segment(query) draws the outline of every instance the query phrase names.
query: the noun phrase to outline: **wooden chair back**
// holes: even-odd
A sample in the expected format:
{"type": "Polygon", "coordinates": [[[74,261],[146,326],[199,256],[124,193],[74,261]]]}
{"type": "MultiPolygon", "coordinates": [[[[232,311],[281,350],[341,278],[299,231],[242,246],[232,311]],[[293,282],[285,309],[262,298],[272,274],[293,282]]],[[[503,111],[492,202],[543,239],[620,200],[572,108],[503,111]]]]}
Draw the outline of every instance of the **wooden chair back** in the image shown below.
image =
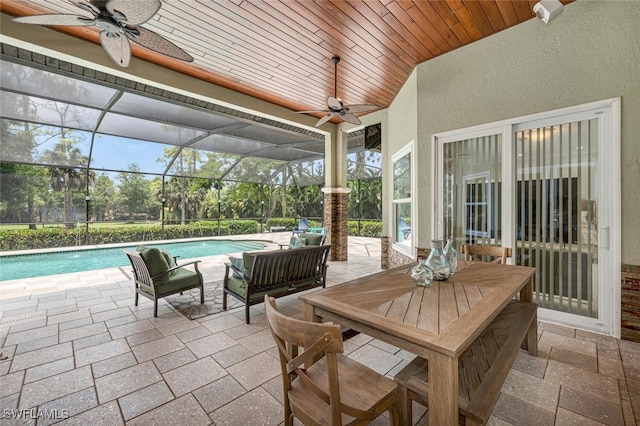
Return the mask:
{"type": "Polygon", "coordinates": [[[333,424],[337,425],[341,424],[340,390],[338,384],[338,376],[336,358],[336,353],[343,352],[342,338],[340,325],[307,322],[286,316],[278,312],[275,299],[271,297],[265,296],[265,306],[268,323],[277,344],[281,363],[285,401],[285,411],[290,418],[292,410],[287,393],[291,388],[293,379],[299,379],[312,386],[314,393],[331,406],[333,424]],[[308,377],[303,367],[304,364],[311,365],[317,357],[327,356],[329,387],[329,394],[322,390],[308,377]],[[305,351],[299,354],[300,347],[305,351]]]}
{"type": "Polygon", "coordinates": [[[512,257],[512,248],[495,246],[475,245],[463,244],[461,250],[464,255],[465,260],[476,261],[488,261],[491,263],[497,263],[506,264],[506,259],[512,257]],[[487,258],[492,258],[492,260],[487,260],[487,258]]]}
{"type": "MultiPolygon", "coordinates": [[[[334,324],[309,322],[286,316],[278,312],[274,297],[265,296],[264,300],[268,324],[276,342],[281,363],[284,393],[285,425],[293,425],[293,415],[304,424],[321,424],[342,425],[344,419],[350,417],[356,420],[352,424],[367,424],[381,414],[381,410],[391,410],[392,424],[397,424],[396,410],[397,398],[396,392],[385,391],[386,399],[377,403],[381,409],[360,409],[347,402],[352,401],[369,402],[361,394],[376,394],[370,390],[374,383],[384,387],[380,382],[387,379],[374,371],[375,376],[364,374],[361,369],[369,369],[351,360],[348,364],[349,368],[338,370],[348,358],[343,356],[343,343],[340,325],[334,324]],[[304,386],[304,392],[298,392],[295,400],[292,395],[292,386],[304,386]],[[327,413],[327,407],[330,411],[330,424],[328,416],[324,421],[319,420],[320,413],[327,413]],[[345,380],[352,386],[342,387],[341,380],[345,380]]],[[[393,388],[397,388],[394,382],[393,388]]]]}

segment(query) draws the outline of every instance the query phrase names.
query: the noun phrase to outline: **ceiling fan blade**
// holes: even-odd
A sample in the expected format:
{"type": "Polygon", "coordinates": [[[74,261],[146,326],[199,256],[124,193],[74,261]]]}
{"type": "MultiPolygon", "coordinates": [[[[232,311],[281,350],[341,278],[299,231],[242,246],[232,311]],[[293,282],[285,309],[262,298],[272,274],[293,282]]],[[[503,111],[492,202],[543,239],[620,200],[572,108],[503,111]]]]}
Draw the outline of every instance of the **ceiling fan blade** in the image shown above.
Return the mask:
{"type": "Polygon", "coordinates": [[[296,113],[329,113],[332,111],[326,110],[310,110],[306,111],[293,111],[296,113]]]}
{"type": "Polygon", "coordinates": [[[349,113],[358,113],[371,111],[379,108],[375,105],[357,104],[353,104],[351,105],[347,105],[343,106],[348,110],[349,113]]]}
{"type": "Polygon", "coordinates": [[[167,39],[152,31],[142,27],[136,27],[135,30],[139,32],[139,36],[133,36],[128,32],[126,33],[130,40],[146,48],[151,50],[173,58],[188,62],[193,62],[194,58],[182,49],[167,39]]]}
{"type": "Polygon", "coordinates": [[[327,104],[329,107],[329,109],[342,109],[343,107],[342,103],[337,99],[337,98],[329,96],[327,100],[327,104]]]}
{"type": "Polygon", "coordinates": [[[76,6],[90,13],[95,16],[97,16],[100,12],[99,6],[98,5],[93,3],[98,3],[98,2],[94,0],[93,2],[90,0],[67,0],[72,3],[76,6]]]}
{"type": "Polygon", "coordinates": [[[343,113],[345,114],[340,114],[340,117],[342,120],[355,125],[360,125],[361,121],[354,114],[348,113],[343,113]]]}
{"type": "Polygon", "coordinates": [[[64,26],[90,26],[94,24],[92,19],[80,15],[60,14],[46,14],[44,15],[39,15],[20,17],[18,17],[11,19],[15,22],[49,26],[55,26],[59,25],[64,26]]]}
{"type": "Polygon", "coordinates": [[[125,16],[127,25],[132,26],[137,26],[149,20],[157,13],[161,6],[161,0],[138,0],[134,1],[130,0],[111,0],[106,3],[106,9],[112,14],[118,12],[125,16]]]}
{"type": "Polygon", "coordinates": [[[315,125],[315,127],[318,127],[330,120],[334,115],[333,113],[329,113],[321,118],[315,125]]]}
{"type": "Polygon", "coordinates": [[[131,56],[131,49],[129,41],[125,36],[119,33],[109,33],[103,30],[100,34],[100,42],[110,58],[121,67],[127,67],[129,64],[131,56]]]}

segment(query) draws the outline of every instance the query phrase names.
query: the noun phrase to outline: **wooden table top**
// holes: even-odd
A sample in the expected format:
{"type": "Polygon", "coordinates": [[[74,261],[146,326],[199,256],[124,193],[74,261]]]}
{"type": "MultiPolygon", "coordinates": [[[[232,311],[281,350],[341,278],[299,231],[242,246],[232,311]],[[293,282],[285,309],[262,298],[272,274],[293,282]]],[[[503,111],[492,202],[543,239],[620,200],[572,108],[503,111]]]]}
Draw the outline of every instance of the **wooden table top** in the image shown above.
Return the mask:
{"type": "Polygon", "coordinates": [[[410,266],[400,267],[300,296],[301,300],[314,308],[317,315],[376,337],[420,355],[427,350],[433,350],[457,358],[513,297],[529,283],[536,268],[519,266],[460,261],[460,270],[447,281],[433,281],[428,288],[416,286],[408,273],[410,266]]]}

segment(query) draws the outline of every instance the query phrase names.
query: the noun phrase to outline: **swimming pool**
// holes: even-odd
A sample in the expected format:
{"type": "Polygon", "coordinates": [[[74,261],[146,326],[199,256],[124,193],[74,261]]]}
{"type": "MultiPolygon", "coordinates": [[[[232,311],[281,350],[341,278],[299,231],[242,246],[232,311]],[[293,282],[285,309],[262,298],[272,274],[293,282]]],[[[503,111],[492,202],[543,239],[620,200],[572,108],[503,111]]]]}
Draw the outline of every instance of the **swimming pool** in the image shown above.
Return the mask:
{"type": "MultiPolygon", "coordinates": [[[[107,268],[127,266],[131,265],[122,250],[126,249],[135,249],[138,245],[118,247],[51,252],[10,256],[0,256],[0,281],[85,271],[107,268]]],[[[196,241],[169,243],[149,244],[151,246],[168,250],[173,256],[179,256],[179,262],[188,259],[223,254],[263,249],[265,242],[246,240],[201,240],[196,241]]]]}

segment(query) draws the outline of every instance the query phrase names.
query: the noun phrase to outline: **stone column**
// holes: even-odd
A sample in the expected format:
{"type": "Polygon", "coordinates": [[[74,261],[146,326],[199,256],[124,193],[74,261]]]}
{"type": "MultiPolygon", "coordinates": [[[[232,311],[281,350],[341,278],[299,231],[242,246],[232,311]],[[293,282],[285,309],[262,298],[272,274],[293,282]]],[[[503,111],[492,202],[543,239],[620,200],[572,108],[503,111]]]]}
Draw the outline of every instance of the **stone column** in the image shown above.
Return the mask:
{"type": "Polygon", "coordinates": [[[348,231],[347,227],[348,205],[348,188],[323,188],[324,196],[324,224],[326,239],[325,244],[329,244],[332,246],[329,259],[333,261],[348,261],[348,231]]]}
{"type": "Polygon", "coordinates": [[[347,147],[348,139],[347,134],[343,132],[340,126],[336,126],[335,132],[325,141],[325,186],[322,190],[324,194],[324,224],[326,239],[326,243],[332,246],[329,259],[333,261],[348,261],[348,231],[347,227],[348,209],[348,194],[350,190],[347,186],[347,147]]]}

